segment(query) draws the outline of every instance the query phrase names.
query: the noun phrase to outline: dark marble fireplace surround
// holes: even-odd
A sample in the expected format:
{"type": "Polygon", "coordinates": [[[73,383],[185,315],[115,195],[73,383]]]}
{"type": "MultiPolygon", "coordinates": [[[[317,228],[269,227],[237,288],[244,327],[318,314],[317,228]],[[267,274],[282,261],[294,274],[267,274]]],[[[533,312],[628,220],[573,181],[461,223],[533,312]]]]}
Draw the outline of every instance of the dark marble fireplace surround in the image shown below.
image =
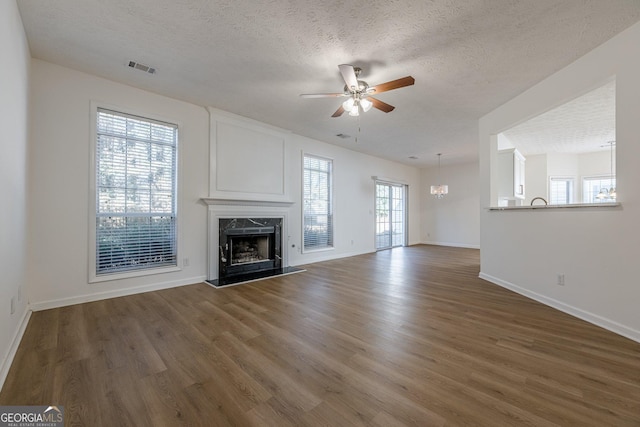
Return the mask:
{"type": "Polygon", "coordinates": [[[282,218],[239,218],[227,219],[221,218],[219,222],[219,278],[223,279],[233,276],[281,268],[282,264],[282,241],[281,237],[282,223],[282,218]]]}
{"type": "Polygon", "coordinates": [[[219,229],[218,260],[218,279],[207,281],[213,285],[219,287],[289,273],[290,267],[283,267],[282,259],[283,241],[282,237],[283,221],[282,217],[268,218],[218,218],[219,229]]]}

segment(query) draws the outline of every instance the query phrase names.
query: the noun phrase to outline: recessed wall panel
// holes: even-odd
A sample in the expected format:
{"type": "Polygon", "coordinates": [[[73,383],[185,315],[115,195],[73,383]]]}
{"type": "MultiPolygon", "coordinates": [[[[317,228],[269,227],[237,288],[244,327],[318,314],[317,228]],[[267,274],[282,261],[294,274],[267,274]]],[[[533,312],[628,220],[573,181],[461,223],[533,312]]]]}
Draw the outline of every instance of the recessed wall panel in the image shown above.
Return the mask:
{"type": "Polygon", "coordinates": [[[224,122],[218,122],[216,128],[216,154],[215,158],[216,166],[216,192],[248,193],[276,195],[284,195],[284,139],[281,137],[224,122]]]}

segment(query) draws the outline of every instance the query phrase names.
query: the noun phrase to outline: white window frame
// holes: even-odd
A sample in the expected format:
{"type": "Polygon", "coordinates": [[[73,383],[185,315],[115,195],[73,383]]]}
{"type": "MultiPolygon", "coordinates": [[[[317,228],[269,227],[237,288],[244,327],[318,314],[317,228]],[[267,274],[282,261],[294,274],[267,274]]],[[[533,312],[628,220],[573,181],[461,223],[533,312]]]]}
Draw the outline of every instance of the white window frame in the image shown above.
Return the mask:
{"type": "Polygon", "coordinates": [[[181,173],[182,169],[181,158],[180,130],[182,126],[178,120],[162,117],[156,114],[120,106],[92,101],[90,106],[89,167],[89,214],[88,223],[89,227],[88,234],[88,283],[94,283],[174,272],[182,270],[182,231],[181,198],[181,173]],[[177,255],[176,265],[152,267],[145,269],[133,270],[103,274],[96,274],[97,256],[97,249],[96,222],[97,212],[96,199],[97,195],[96,166],[97,118],[99,109],[111,110],[126,115],[138,116],[143,119],[174,124],[178,130],[178,138],[176,150],[176,182],[175,186],[176,244],[177,255]]]}
{"type": "Polygon", "coordinates": [[[597,199],[592,201],[585,201],[586,181],[594,181],[598,180],[601,181],[608,180],[612,180],[615,182],[614,187],[618,186],[617,185],[617,180],[616,175],[610,175],[597,175],[583,176],[581,181],[582,185],[582,202],[586,204],[596,204],[617,202],[617,200],[606,199],[600,200],[597,199]]]}
{"type": "Polygon", "coordinates": [[[559,181],[570,182],[571,186],[569,190],[570,194],[566,204],[574,204],[576,199],[576,178],[573,176],[549,176],[549,193],[548,191],[549,198],[549,204],[563,205],[561,204],[553,202],[553,187],[552,183],[555,181],[559,181]]]}
{"type": "Polygon", "coordinates": [[[302,216],[301,221],[302,226],[301,229],[301,247],[302,253],[308,253],[326,251],[330,251],[335,249],[335,212],[333,187],[334,173],[334,160],[330,158],[302,152],[302,163],[301,168],[302,176],[301,201],[302,199],[301,216],[302,216]],[[305,248],[305,243],[305,188],[304,178],[305,174],[305,159],[306,157],[318,159],[324,161],[330,162],[331,166],[329,177],[329,207],[331,219],[330,236],[331,244],[326,246],[305,248]]]}
{"type": "Polygon", "coordinates": [[[408,238],[408,184],[396,182],[386,180],[374,179],[374,224],[375,229],[374,233],[375,247],[377,251],[382,250],[386,250],[398,247],[407,246],[408,238]],[[390,210],[389,208],[390,218],[389,224],[391,227],[390,242],[390,246],[380,247],[378,245],[377,229],[378,225],[377,219],[378,207],[378,202],[377,189],[379,185],[387,186],[390,190],[389,201],[390,199],[390,210]],[[393,225],[395,221],[393,219],[393,212],[398,211],[391,208],[391,206],[393,199],[393,188],[402,190],[402,215],[403,235],[402,244],[393,245],[393,225]]]}

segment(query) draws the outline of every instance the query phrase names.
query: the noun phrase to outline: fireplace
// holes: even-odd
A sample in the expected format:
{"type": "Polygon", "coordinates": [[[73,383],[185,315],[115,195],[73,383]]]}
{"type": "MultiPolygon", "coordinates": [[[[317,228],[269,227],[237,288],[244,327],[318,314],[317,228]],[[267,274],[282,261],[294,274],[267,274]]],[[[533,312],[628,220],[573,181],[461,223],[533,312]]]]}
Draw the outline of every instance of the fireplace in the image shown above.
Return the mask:
{"type": "Polygon", "coordinates": [[[216,288],[221,288],[272,277],[292,274],[306,271],[300,268],[289,266],[288,256],[289,251],[288,217],[292,201],[275,201],[232,199],[204,198],[203,200],[208,206],[208,236],[207,255],[208,265],[206,282],[216,288]]]}
{"type": "Polygon", "coordinates": [[[222,285],[226,282],[266,275],[282,269],[282,232],[283,218],[219,218],[218,280],[222,285]]]}

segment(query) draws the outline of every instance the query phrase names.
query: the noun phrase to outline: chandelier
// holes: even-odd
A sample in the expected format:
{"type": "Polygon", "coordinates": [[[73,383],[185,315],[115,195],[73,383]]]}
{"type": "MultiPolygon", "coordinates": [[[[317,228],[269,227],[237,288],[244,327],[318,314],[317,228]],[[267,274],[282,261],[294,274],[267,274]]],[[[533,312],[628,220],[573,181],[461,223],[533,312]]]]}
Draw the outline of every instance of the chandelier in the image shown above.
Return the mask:
{"type": "Polygon", "coordinates": [[[448,195],[448,185],[446,185],[440,184],[440,176],[441,163],[440,162],[441,157],[441,153],[437,153],[438,159],[438,182],[439,184],[430,186],[430,194],[435,196],[438,199],[442,199],[447,193],[448,195]]]}

